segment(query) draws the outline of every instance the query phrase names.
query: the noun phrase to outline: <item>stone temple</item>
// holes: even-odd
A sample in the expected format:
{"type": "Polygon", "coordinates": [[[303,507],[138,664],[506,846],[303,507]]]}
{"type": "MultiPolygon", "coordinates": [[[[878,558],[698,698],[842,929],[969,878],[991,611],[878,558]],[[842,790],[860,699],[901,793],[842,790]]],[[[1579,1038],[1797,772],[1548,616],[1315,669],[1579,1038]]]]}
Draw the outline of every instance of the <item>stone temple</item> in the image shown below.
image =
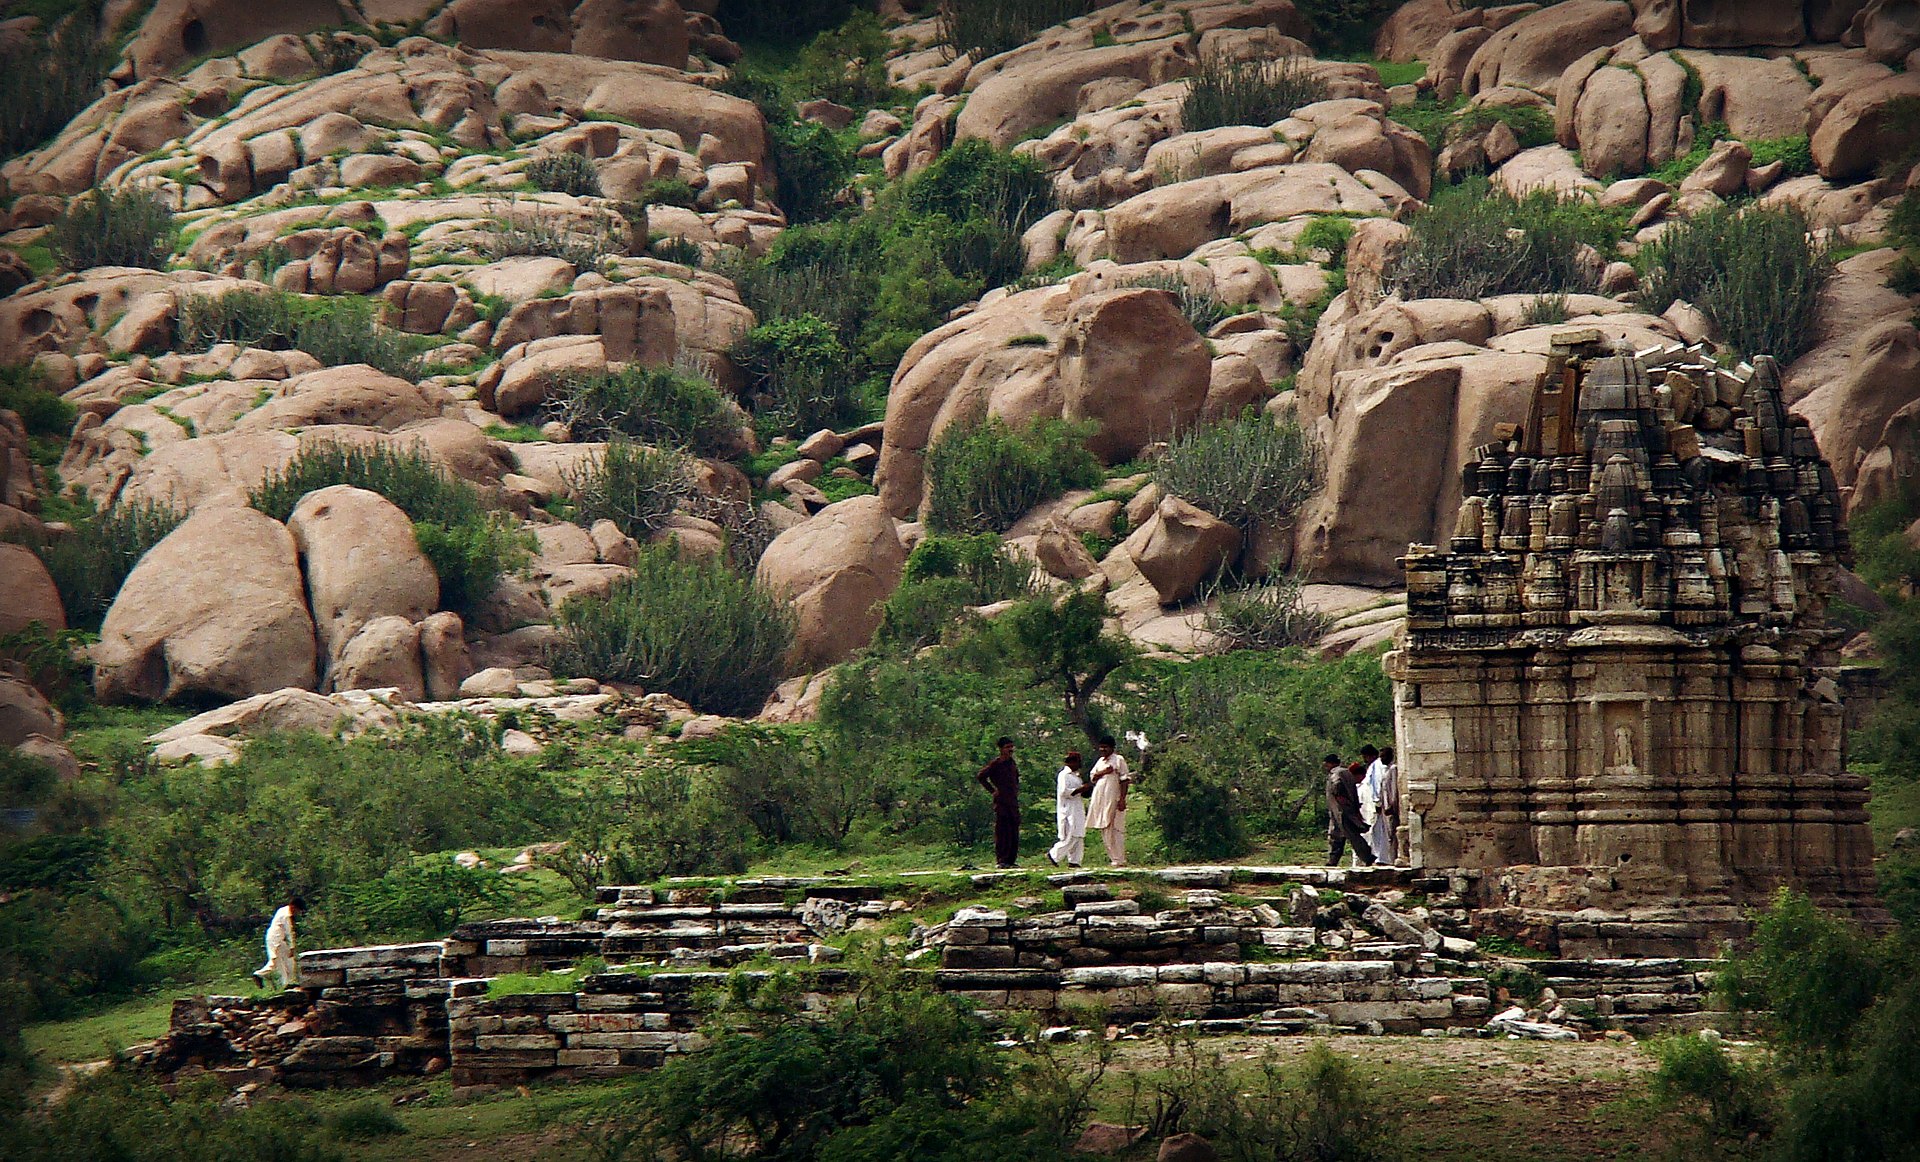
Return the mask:
{"type": "Polygon", "coordinates": [[[1849,548],[1834,477],[1805,421],[1786,412],[1773,359],[1725,369],[1696,347],[1614,354],[1591,331],[1559,334],[1525,426],[1502,427],[1463,470],[1465,498],[1448,546],[1413,545],[1404,559],[1410,616],[1405,645],[1386,659],[1394,686],[1410,853],[1416,867],[1503,869],[1482,879],[1532,935],[1597,954],[1698,954],[1743,929],[1743,912],[1785,883],[1867,918],[1876,913],[1865,779],[1848,774],[1836,631],[1824,613],[1849,548]]]}

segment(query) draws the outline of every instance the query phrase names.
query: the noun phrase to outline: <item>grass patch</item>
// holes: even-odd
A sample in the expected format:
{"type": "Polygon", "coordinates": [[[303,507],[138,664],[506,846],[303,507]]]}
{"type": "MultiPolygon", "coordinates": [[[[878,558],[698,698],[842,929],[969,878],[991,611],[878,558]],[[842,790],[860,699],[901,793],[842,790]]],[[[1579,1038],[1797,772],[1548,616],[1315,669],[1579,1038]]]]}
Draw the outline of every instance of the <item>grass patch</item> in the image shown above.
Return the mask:
{"type": "Polygon", "coordinates": [[[940,0],[936,9],[940,39],[955,56],[967,55],[976,63],[1021,46],[1034,39],[1041,31],[1087,13],[1096,6],[1093,0],[940,0]]]}
{"type": "Polygon", "coordinates": [[[1473,179],[1444,193],[1410,221],[1412,235],[1391,265],[1387,278],[1393,289],[1407,299],[1436,298],[1481,299],[1495,295],[1585,293],[1597,288],[1599,271],[1585,268],[1579,257],[1583,244],[1608,254],[1617,242],[1625,221],[1617,212],[1601,210],[1586,200],[1563,199],[1548,191],[1537,191],[1520,198],[1492,188],[1482,179],[1473,179]]]}
{"type": "Polygon", "coordinates": [[[60,266],[77,271],[107,266],[164,269],[178,237],[172,212],[159,195],[140,188],[100,188],[74,200],[49,228],[47,244],[60,266]]]}
{"type": "Polygon", "coordinates": [[[390,375],[408,379],[419,372],[422,353],[432,344],[430,338],[409,335],[377,324],[373,302],[357,296],[328,296],[309,298],[287,292],[237,289],[218,294],[189,297],[181,310],[177,327],[178,346],[187,351],[204,351],[225,342],[268,349],[305,351],[327,366],[365,364],[390,375]]]}

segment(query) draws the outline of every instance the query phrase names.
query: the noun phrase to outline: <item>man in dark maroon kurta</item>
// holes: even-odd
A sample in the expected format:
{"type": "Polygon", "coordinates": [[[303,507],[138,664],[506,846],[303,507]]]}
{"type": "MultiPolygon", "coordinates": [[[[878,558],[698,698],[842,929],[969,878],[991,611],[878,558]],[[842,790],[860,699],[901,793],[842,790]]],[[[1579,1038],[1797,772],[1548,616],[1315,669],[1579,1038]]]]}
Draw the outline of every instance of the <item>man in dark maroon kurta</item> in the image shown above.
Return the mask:
{"type": "Polygon", "coordinates": [[[1014,743],[1010,737],[997,739],[998,756],[977,773],[977,780],[991,791],[993,800],[996,861],[999,868],[1012,868],[1017,864],[1019,841],[1018,771],[1013,757],[1014,743]]]}

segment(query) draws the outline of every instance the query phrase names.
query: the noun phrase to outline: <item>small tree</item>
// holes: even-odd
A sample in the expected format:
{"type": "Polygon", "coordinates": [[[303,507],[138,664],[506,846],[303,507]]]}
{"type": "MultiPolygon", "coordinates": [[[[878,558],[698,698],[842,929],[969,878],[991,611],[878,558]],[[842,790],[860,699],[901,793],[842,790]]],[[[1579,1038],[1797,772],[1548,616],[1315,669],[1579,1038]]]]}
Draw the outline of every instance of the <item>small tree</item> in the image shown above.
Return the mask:
{"type": "Polygon", "coordinates": [[[1127,638],[1107,630],[1106,621],[1111,612],[1103,594],[1077,591],[1057,600],[1043,596],[1024,602],[1005,615],[1013,660],[1032,671],[1031,686],[1054,685],[1061,695],[1068,719],[1085,733],[1090,742],[1096,742],[1102,732],[1093,712],[1093,699],[1109,676],[1136,656],[1137,650],[1127,638]]]}

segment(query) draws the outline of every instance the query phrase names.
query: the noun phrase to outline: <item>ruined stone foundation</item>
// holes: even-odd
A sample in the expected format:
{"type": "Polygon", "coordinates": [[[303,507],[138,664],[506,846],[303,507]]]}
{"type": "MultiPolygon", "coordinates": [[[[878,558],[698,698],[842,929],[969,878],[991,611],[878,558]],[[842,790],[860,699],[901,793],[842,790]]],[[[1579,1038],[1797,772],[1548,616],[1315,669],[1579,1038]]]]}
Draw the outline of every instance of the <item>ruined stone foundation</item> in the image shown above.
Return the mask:
{"type": "Polygon", "coordinates": [[[1787,883],[1867,917],[1875,913],[1865,779],[1846,773],[1846,729],[1837,672],[1838,635],[1824,613],[1848,547],[1833,476],[1804,421],[1786,412],[1772,359],[1725,370],[1690,347],[1612,355],[1578,332],[1560,336],[1525,427],[1515,424],[1462,468],[1466,496],[1448,547],[1413,546],[1404,560],[1411,610],[1406,643],[1386,661],[1394,683],[1409,846],[1415,866],[1504,869],[1484,878],[1504,904],[1572,918],[1659,908],[1669,953],[1737,934],[1739,911],[1787,883]]]}

